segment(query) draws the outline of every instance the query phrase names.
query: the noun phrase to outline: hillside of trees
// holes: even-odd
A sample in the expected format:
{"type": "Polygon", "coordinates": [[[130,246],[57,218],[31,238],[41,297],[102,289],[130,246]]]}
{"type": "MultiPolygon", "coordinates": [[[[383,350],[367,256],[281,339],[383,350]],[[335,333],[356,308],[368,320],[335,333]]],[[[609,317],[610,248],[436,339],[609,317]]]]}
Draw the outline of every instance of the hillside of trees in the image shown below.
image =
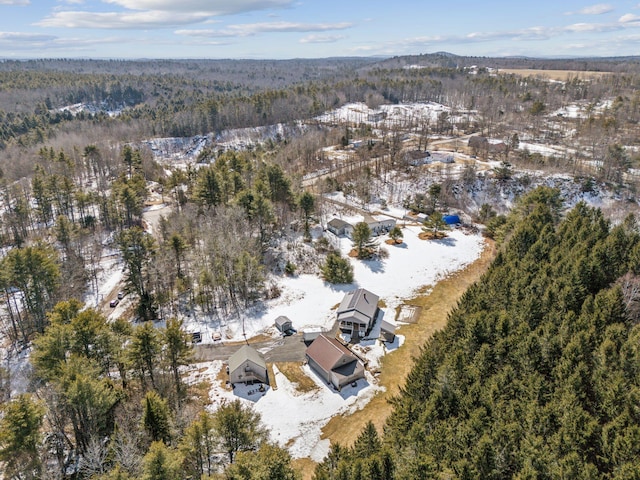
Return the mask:
{"type": "Polygon", "coordinates": [[[632,479],[640,470],[638,395],[640,391],[640,360],[638,290],[640,283],[640,232],[633,216],[615,227],[610,225],[599,210],[580,204],[564,215],[557,190],[540,189],[521,200],[506,224],[500,252],[487,273],[466,292],[449,318],[447,326],[426,343],[400,395],[393,401],[394,409],[381,435],[370,424],[351,448],[334,444],[328,458],[316,468],[315,479],[424,479],[428,478],[491,479],[632,479]]]}

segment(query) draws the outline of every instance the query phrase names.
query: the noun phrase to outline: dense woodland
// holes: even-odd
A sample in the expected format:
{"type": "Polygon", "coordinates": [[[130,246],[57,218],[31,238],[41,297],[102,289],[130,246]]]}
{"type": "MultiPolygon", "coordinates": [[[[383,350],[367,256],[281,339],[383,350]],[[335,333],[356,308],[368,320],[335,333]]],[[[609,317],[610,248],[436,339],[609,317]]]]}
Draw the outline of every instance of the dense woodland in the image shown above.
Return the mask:
{"type": "MultiPolygon", "coordinates": [[[[433,138],[475,133],[506,140],[502,166],[483,179],[471,165],[459,178],[447,178],[406,200],[406,208],[432,215],[448,204],[464,211],[481,181],[497,192],[526,189],[527,180],[513,175],[516,167],[574,174],[586,192],[601,183],[632,205],[635,201],[638,152],[625,146],[639,144],[640,98],[637,59],[548,60],[464,58],[442,54],[400,58],[269,61],[121,61],[57,60],[0,62],[0,287],[2,294],[2,333],[16,353],[29,348],[33,370],[26,393],[12,398],[10,373],[0,368],[0,456],[7,478],[181,479],[185,478],[280,479],[298,478],[287,451],[269,443],[259,417],[236,401],[206,414],[207,386],[187,384],[181,374],[192,361],[192,349],[177,317],[184,305],[224,319],[279,293],[268,276],[307,269],[334,283],[352,282],[354,273],[326,239],[311,242],[309,233],[323,202],[320,192],[342,190],[365,202],[374,183],[399,170],[412,174],[403,159],[402,137],[416,135],[423,151],[433,138]],[[242,151],[208,148],[186,170],[159,165],[143,141],[154,137],[214,134],[235,128],[294,123],[305,119],[308,126],[290,137],[273,139],[242,151]],[[331,109],[358,100],[373,107],[404,102],[439,102],[453,107],[434,122],[412,117],[375,135],[370,127],[310,120],[331,109]],[[99,306],[100,259],[106,254],[122,258],[126,293],[136,299],[131,317],[108,323],[99,306]],[[356,154],[350,168],[304,191],[302,175],[328,166],[321,148],[348,142],[353,137],[373,140],[356,154]],[[610,71],[616,75],[559,82],[490,73],[495,66],[610,71]],[[153,236],[144,229],[143,209],[153,198],[174,206],[153,236]],[[288,232],[300,233],[313,257],[290,262],[281,250],[288,232]],[[568,154],[548,157],[516,149],[521,138],[563,146],[568,154]],[[591,105],[585,118],[548,118],[548,113],[577,100],[591,105]],[[77,114],[62,108],[79,103],[91,106],[77,114]],[[613,99],[604,111],[594,108],[603,99],[613,99]],[[166,328],[152,327],[158,318],[166,320],[166,328]],[[95,298],[96,305],[85,305],[77,299],[95,298]],[[466,67],[481,67],[473,76],[466,67]]],[[[510,215],[489,204],[468,212],[500,244],[500,252],[489,272],[463,296],[447,327],[425,345],[382,433],[369,424],[354,446],[333,445],[329,457],[315,470],[316,479],[387,478],[637,478],[639,420],[636,413],[638,373],[637,297],[640,269],[640,230],[632,217],[612,225],[602,212],[581,204],[567,212],[559,191],[542,189],[522,199],[510,215]]],[[[472,153],[484,159],[492,154],[481,145],[472,153]]]]}

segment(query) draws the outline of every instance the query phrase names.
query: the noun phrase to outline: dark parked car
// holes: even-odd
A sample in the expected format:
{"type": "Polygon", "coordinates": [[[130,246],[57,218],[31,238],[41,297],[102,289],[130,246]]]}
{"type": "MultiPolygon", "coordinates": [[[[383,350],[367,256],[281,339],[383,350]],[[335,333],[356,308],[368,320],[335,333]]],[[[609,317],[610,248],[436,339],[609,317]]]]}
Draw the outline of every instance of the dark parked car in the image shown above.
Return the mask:
{"type": "Polygon", "coordinates": [[[109,305],[111,308],[115,308],[119,303],[119,301],[118,299],[115,299],[111,300],[109,305]]]}

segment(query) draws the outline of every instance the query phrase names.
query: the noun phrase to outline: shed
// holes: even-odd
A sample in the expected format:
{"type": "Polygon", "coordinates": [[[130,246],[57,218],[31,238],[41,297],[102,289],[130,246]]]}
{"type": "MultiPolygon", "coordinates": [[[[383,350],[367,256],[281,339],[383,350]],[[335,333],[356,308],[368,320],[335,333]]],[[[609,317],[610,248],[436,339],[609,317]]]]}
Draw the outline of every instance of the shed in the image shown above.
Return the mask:
{"type": "Polygon", "coordinates": [[[276,318],[275,323],[276,328],[281,332],[284,332],[292,328],[292,322],[288,317],[284,316],[280,316],[276,318]]]}
{"type": "Polygon", "coordinates": [[[248,345],[244,345],[229,358],[228,362],[229,376],[229,380],[231,384],[240,383],[251,384],[255,382],[268,384],[268,375],[265,361],[261,354],[248,345]]]}
{"type": "Polygon", "coordinates": [[[386,342],[390,343],[395,341],[395,332],[396,326],[384,320],[382,320],[380,324],[380,339],[386,342]]]}
{"type": "Polygon", "coordinates": [[[320,335],[314,341],[306,350],[306,357],[309,365],[323,380],[332,385],[339,391],[344,386],[365,377],[365,371],[364,364],[347,348],[335,339],[320,335]]]}

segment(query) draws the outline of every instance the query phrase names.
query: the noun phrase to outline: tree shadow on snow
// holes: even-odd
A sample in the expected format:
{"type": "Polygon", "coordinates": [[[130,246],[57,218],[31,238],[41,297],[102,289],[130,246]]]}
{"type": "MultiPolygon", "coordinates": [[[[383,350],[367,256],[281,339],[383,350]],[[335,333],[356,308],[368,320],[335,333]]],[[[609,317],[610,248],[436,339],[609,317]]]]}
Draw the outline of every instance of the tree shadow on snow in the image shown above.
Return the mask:
{"type": "Polygon", "coordinates": [[[449,237],[445,237],[445,238],[437,240],[432,240],[432,242],[440,244],[444,246],[453,247],[455,246],[457,242],[456,239],[449,237]]]}
{"type": "Polygon", "coordinates": [[[380,260],[363,260],[362,263],[374,273],[384,273],[385,269],[385,267],[384,263],[380,260]]]}

